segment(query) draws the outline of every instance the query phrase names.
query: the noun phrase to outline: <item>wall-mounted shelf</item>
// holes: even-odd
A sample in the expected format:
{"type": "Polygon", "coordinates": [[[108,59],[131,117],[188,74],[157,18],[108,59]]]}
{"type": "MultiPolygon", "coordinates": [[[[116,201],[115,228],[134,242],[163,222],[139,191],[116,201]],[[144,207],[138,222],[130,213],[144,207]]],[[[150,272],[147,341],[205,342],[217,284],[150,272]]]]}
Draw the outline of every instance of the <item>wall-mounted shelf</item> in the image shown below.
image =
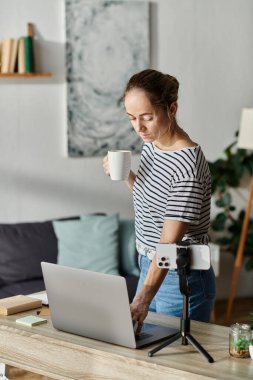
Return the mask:
{"type": "Polygon", "coordinates": [[[51,77],[52,75],[52,73],[46,73],[42,72],[44,73],[22,73],[24,74],[18,73],[0,73],[0,78],[9,77],[18,78],[23,77],[21,78],[26,78],[43,77],[51,77]]]}

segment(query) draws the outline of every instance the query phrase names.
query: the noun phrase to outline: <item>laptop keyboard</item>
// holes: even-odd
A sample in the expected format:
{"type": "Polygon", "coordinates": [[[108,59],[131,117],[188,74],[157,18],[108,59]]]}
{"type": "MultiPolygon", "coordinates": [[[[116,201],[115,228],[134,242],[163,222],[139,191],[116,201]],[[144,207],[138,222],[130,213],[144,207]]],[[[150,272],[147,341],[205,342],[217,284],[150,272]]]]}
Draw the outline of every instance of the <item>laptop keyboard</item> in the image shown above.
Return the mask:
{"type": "Polygon", "coordinates": [[[152,336],[152,334],[150,334],[143,332],[144,333],[140,333],[140,334],[135,336],[136,341],[142,340],[152,336]]]}
{"type": "Polygon", "coordinates": [[[152,336],[152,334],[149,334],[148,331],[149,330],[153,328],[154,328],[155,325],[147,323],[144,323],[144,324],[140,333],[140,334],[135,336],[136,341],[142,340],[148,338],[152,336]]]}

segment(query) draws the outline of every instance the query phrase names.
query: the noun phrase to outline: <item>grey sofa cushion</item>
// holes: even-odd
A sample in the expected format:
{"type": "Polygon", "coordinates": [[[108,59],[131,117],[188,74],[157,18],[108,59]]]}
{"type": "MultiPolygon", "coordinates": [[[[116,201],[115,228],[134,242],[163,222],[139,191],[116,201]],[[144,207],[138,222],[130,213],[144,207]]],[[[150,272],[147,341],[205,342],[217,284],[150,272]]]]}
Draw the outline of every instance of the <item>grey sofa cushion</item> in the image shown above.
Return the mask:
{"type": "Polygon", "coordinates": [[[0,224],[0,286],[43,277],[42,276],[41,265],[40,266],[41,261],[46,261],[56,263],[57,259],[57,241],[51,221],[45,222],[20,223],[16,224],[0,224]]]}
{"type": "Polygon", "coordinates": [[[15,283],[14,283],[0,287],[0,298],[10,297],[16,295],[23,294],[21,295],[26,295],[37,292],[45,290],[45,287],[43,279],[37,279],[35,280],[31,280],[15,283]]]}

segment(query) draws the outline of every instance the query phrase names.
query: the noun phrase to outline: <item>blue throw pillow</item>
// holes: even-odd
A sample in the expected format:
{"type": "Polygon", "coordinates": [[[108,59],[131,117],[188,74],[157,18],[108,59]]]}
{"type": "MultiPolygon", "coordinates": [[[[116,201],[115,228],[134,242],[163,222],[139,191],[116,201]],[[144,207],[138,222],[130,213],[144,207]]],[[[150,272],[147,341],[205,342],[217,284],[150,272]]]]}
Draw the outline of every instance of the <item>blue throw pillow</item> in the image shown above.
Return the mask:
{"type": "Polygon", "coordinates": [[[58,264],[72,267],[81,268],[94,271],[118,275],[118,231],[119,223],[117,214],[107,216],[95,215],[86,215],[81,217],[81,220],[75,221],[54,221],[53,224],[54,230],[58,240],[58,264]]]}

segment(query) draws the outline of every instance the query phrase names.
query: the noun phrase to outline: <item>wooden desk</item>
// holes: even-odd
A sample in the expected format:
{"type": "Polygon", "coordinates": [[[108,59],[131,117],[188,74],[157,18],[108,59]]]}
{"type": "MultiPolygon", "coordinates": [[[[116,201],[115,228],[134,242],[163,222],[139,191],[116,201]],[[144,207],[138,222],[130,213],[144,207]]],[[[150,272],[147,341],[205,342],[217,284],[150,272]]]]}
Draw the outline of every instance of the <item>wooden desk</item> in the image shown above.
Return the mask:
{"type": "MultiPolygon", "coordinates": [[[[84,379],[137,380],[162,380],[185,379],[189,380],[208,379],[253,379],[253,361],[249,359],[238,359],[230,357],[228,351],[228,328],[216,325],[197,322],[192,322],[191,327],[192,334],[214,358],[215,363],[211,364],[190,345],[186,346],[181,346],[181,340],[175,342],[158,353],[152,358],[148,357],[148,351],[155,345],[139,350],[130,349],[109,344],[69,334],[55,330],[52,326],[50,318],[47,317],[50,323],[30,328],[15,324],[15,319],[28,314],[36,314],[36,310],[28,313],[22,313],[6,317],[0,315],[0,362],[57,379],[71,380],[76,379],[80,380],[84,379]]],[[[148,322],[156,322],[178,328],[179,319],[160,316],[150,313],[148,317],[148,322]]]]}

